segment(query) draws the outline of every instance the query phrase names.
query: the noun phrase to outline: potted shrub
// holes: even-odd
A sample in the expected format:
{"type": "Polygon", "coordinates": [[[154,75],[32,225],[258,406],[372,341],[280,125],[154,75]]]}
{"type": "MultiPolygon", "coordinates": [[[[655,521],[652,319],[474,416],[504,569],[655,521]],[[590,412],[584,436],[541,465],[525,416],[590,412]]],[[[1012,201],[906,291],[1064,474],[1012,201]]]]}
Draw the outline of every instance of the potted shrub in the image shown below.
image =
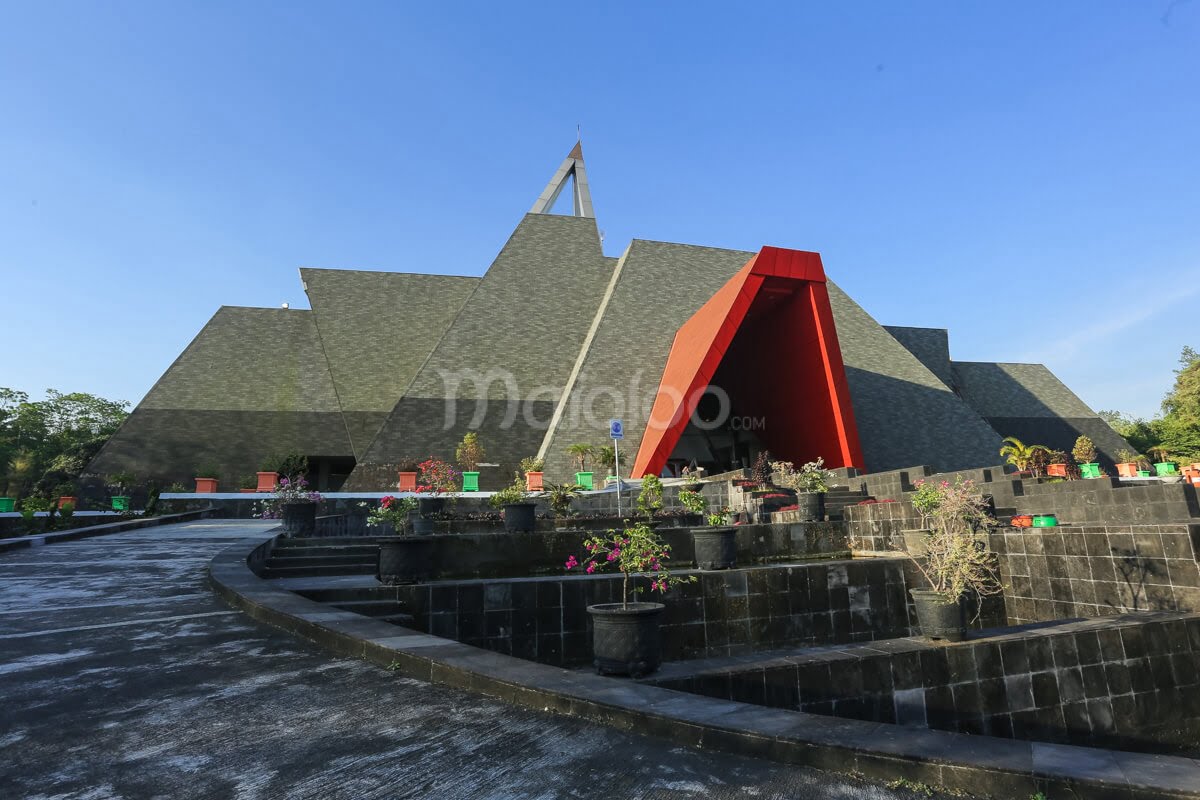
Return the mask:
{"type": "Polygon", "coordinates": [[[541,492],[544,488],[544,459],[536,457],[526,457],[520,463],[520,468],[525,478],[526,490],[530,492],[541,492]]]}
{"type": "Polygon", "coordinates": [[[397,491],[402,492],[409,492],[413,493],[417,492],[419,469],[419,463],[414,459],[407,458],[400,461],[397,466],[397,491]]]}
{"type": "Polygon", "coordinates": [[[796,511],[802,521],[823,521],[825,516],[824,500],[830,483],[835,478],[835,474],[823,467],[823,458],[819,458],[815,461],[805,463],[797,470],[791,462],[784,461],[772,462],[770,466],[780,486],[796,492],[796,511]]]}
{"type": "Polygon", "coordinates": [[[658,619],[665,606],[660,603],[631,601],[631,590],[641,588],[630,584],[641,576],[650,581],[650,589],[665,594],[671,587],[683,582],[696,582],[696,576],[679,577],[670,573],[665,563],[670,559],[670,549],[649,526],[640,523],[620,532],[611,530],[604,536],[593,536],[583,544],[588,554],[582,563],[572,554],[565,565],[568,570],[579,568],[589,575],[614,565],[623,575],[621,602],[589,605],[587,609],[593,623],[593,640],[594,666],[599,673],[640,677],[656,671],[662,661],[658,619]]]}
{"type": "Polygon", "coordinates": [[[1077,439],[1071,452],[1083,478],[1101,478],[1100,465],[1095,462],[1097,452],[1093,442],[1089,437],[1081,434],[1077,439]]]}
{"type": "Polygon", "coordinates": [[[462,471],[462,487],[464,492],[471,491],[479,491],[479,479],[478,466],[485,457],[485,450],[479,442],[477,433],[472,431],[465,434],[455,451],[455,458],[462,471]]]}
{"type": "Polygon", "coordinates": [[[568,446],[567,451],[576,465],[575,483],[581,486],[583,490],[589,491],[593,490],[593,472],[585,471],[589,460],[595,452],[595,448],[592,444],[579,443],[568,446]]]}
{"type": "Polygon", "coordinates": [[[927,513],[933,527],[925,533],[920,554],[909,554],[931,588],[910,590],[921,631],[927,638],[961,641],[967,632],[963,601],[969,594],[980,598],[1002,592],[995,554],[988,549],[987,532],[997,523],[988,515],[988,502],[976,492],[973,482],[959,480],[952,485],[947,482],[935,485],[925,482],[926,494],[922,501],[923,514],[927,513]]]}
{"type": "Polygon", "coordinates": [[[270,493],[274,492],[278,483],[282,457],[271,456],[262,460],[259,465],[259,469],[256,474],[256,483],[254,488],[257,493],[270,493]]]}
{"type": "Polygon", "coordinates": [[[216,493],[218,490],[218,485],[220,478],[220,473],[217,467],[212,464],[204,464],[196,467],[195,488],[195,493],[216,493]]]}
{"type": "Polygon", "coordinates": [[[416,534],[425,535],[434,533],[434,519],[445,511],[447,495],[455,491],[459,484],[460,474],[452,465],[438,459],[431,458],[418,464],[419,474],[419,482],[417,486],[418,498],[418,515],[413,519],[416,534]]]}
{"type": "Polygon", "coordinates": [[[15,498],[0,497],[0,513],[9,513],[14,512],[15,506],[15,498]]]}
{"type": "Polygon", "coordinates": [[[556,530],[563,530],[563,521],[570,516],[574,499],[580,495],[581,488],[578,484],[570,483],[556,484],[547,482],[546,487],[547,501],[554,515],[556,530]]]}
{"type": "Polygon", "coordinates": [[[318,492],[310,490],[307,480],[301,474],[290,477],[285,476],[280,478],[272,498],[272,504],[277,508],[284,535],[296,538],[314,536],[316,531],[316,513],[322,497],[318,492]]]}
{"type": "Polygon", "coordinates": [[[1159,445],[1148,449],[1148,455],[1154,459],[1154,463],[1155,475],[1163,477],[1179,475],[1176,463],[1170,460],[1170,453],[1166,448],[1159,445]]]}
{"type": "Polygon", "coordinates": [[[773,486],[772,481],[772,474],[771,459],[769,451],[761,451],[757,456],[751,470],[750,482],[759,490],[768,490],[773,486]]]}
{"type": "Polygon", "coordinates": [[[378,556],[376,578],[385,585],[395,585],[419,583],[429,578],[432,573],[434,537],[414,535],[413,524],[418,501],[411,497],[400,498],[388,495],[382,498],[378,507],[371,510],[367,518],[368,525],[390,527],[395,536],[381,540],[378,556]]]}
{"type": "Polygon", "coordinates": [[[493,507],[501,510],[506,533],[517,533],[534,532],[536,520],[536,503],[530,500],[530,495],[525,488],[525,483],[517,473],[512,484],[494,493],[489,500],[493,507]]]}
{"type": "Polygon", "coordinates": [[[258,479],[256,475],[247,475],[240,479],[239,484],[239,493],[257,493],[258,479]]]}
{"type": "Polygon", "coordinates": [[[730,569],[736,566],[737,549],[736,544],[736,528],[729,525],[727,512],[723,509],[707,515],[707,527],[692,529],[695,562],[699,569],[708,570],[730,569]]]}
{"type": "Polygon", "coordinates": [[[645,475],[642,480],[641,488],[636,503],[638,511],[646,520],[646,524],[653,528],[656,524],[654,518],[657,512],[663,507],[663,485],[660,478],[655,475],[645,475]]]}
{"type": "Polygon", "coordinates": [[[111,474],[108,478],[110,492],[110,501],[112,510],[119,511],[128,511],[130,506],[129,490],[136,482],[136,476],[129,472],[119,472],[111,474]]]}
{"type": "Polygon", "coordinates": [[[904,542],[904,549],[910,557],[917,557],[923,554],[925,543],[932,530],[932,513],[940,505],[941,497],[940,489],[949,486],[944,480],[941,485],[936,484],[923,480],[918,480],[915,484],[916,488],[911,500],[914,509],[921,519],[922,528],[902,530],[901,534],[904,542]]]}
{"type": "Polygon", "coordinates": [[[596,463],[605,471],[605,485],[617,479],[616,473],[616,464],[617,458],[615,445],[607,445],[597,449],[595,455],[596,463]]]}
{"type": "Polygon", "coordinates": [[[1136,477],[1139,469],[1138,461],[1143,457],[1138,454],[1128,449],[1120,449],[1117,454],[1118,463],[1115,464],[1119,477],[1136,477]]]}

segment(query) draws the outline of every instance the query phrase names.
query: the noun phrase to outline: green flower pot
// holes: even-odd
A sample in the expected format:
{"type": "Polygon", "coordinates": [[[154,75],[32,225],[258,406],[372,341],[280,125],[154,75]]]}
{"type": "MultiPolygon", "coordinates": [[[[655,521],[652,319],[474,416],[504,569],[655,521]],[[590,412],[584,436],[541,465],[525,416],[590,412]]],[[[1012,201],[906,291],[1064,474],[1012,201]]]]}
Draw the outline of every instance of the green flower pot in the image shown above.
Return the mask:
{"type": "Polygon", "coordinates": [[[1150,470],[1143,470],[1139,469],[1137,472],[1137,477],[1150,477],[1152,474],[1150,470]]]}
{"type": "Polygon", "coordinates": [[[1155,472],[1157,476],[1176,476],[1179,474],[1175,462],[1162,462],[1154,464],[1155,472]]]}
{"type": "Polygon", "coordinates": [[[575,475],[575,482],[585,490],[589,491],[593,490],[593,472],[577,472],[575,475]]]}
{"type": "Polygon", "coordinates": [[[4,513],[13,512],[15,508],[15,500],[12,498],[0,498],[0,513],[4,513]]]}
{"type": "Polygon", "coordinates": [[[463,492],[475,492],[479,491],[479,472],[465,472],[462,473],[463,481],[463,492]]]}
{"type": "Polygon", "coordinates": [[[111,508],[115,511],[129,511],[130,497],[126,496],[113,496],[111,499],[111,508]]]}
{"type": "Polygon", "coordinates": [[[1032,521],[1032,527],[1039,528],[1058,527],[1058,521],[1056,515],[1050,514],[1048,515],[1034,515],[1032,521]]]}
{"type": "Polygon", "coordinates": [[[1101,478],[1099,463],[1084,463],[1079,465],[1082,478],[1101,478]]]}

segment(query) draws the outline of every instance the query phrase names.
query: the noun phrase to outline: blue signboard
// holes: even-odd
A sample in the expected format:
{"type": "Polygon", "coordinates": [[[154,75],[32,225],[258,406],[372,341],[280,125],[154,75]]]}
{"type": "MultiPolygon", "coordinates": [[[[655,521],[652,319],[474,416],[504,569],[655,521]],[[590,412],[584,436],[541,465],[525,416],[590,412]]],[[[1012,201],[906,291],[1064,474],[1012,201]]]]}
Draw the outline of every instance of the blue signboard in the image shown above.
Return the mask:
{"type": "Polygon", "coordinates": [[[614,440],[623,440],[623,421],[618,419],[613,419],[609,421],[610,431],[610,437],[614,440]]]}

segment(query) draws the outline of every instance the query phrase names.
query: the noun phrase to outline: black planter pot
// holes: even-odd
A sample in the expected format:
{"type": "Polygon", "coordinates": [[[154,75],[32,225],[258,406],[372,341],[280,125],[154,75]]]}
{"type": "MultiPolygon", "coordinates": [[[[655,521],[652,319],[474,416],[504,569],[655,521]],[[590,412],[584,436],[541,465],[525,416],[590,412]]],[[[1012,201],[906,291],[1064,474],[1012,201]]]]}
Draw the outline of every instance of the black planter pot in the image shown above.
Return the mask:
{"type": "Polygon", "coordinates": [[[625,607],[620,603],[590,605],[587,609],[593,621],[593,639],[594,665],[599,674],[627,675],[637,678],[657,671],[661,661],[659,616],[666,606],[660,603],[634,602],[625,607]]]}
{"type": "Polygon", "coordinates": [[[692,534],[696,564],[699,569],[708,570],[728,569],[736,566],[736,529],[732,527],[707,527],[693,529],[692,534]]]}
{"type": "Polygon", "coordinates": [[[415,584],[428,579],[432,573],[434,537],[420,536],[410,537],[399,537],[381,542],[378,557],[376,576],[379,581],[386,585],[415,584]]]}
{"type": "Polygon", "coordinates": [[[923,635],[929,638],[955,642],[962,641],[966,634],[966,626],[964,608],[961,599],[957,601],[947,601],[943,595],[927,590],[910,590],[917,614],[917,620],[923,635]]]}
{"type": "Polygon", "coordinates": [[[286,503],[281,506],[281,519],[284,534],[291,537],[308,537],[315,536],[317,504],[309,502],[303,503],[286,503]]]}
{"type": "Polygon", "coordinates": [[[532,532],[535,527],[535,521],[536,503],[513,503],[503,505],[503,513],[504,525],[506,532],[513,533],[532,532]]]}
{"type": "Polygon", "coordinates": [[[823,521],[825,516],[825,494],[818,492],[797,492],[797,507],[796,511],[802,521],[823,521]]]}

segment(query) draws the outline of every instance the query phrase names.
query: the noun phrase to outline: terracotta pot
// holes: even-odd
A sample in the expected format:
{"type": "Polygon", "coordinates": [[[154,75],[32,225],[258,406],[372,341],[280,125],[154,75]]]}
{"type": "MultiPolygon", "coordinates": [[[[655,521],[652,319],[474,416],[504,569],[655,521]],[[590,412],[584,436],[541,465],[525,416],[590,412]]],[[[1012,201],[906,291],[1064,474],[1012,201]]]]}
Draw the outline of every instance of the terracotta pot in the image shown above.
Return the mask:
{"type": "Polygon", "coordinates": [[[539,471],[535,472],[526,472],[526,488],[528,492],[542,491],[544,488],[544,473],[539,471]]]}
{"type": "Polygon", "coordinates": [[[402,471],[398,473],[398,479],[397,490],[401,492],[416,492],[418,472],[410,472],[402,471]]]}
{"type": "Polygon", "coordinates": [[[1064,462],[1060,464],[1050,464],[1047,468],[1047,476],[1052,477],[1067,477],[1067,466],[1064,462]]]}
{"type": "Polygon", "coordinates": [[[58,501],[57,507],[60,509],[64,506],[68,504],[73,506],[77,506],[77,498],[73,496],[61,496],[58,501]]]}
{"type": "Polygon", "coordinates": [[[271,471],[263,471],[257,473],[257,488],[251,491],[262,492],[274,492],[276,488],[278,479],[278,473],[271,471]]]}
{"type": "Polygon", "coordinates": [[[1116,466],[1119,477],[1137,477],[1137,462],[1126,462],[1124,463],[1117,463],[1116,466]]]}
{"type": "Polygon", "coordinates": [[[218,480],[213,478],[207,478],[197,477],[195,480],[195,493],[217,493],[218,480]]]}
{"type": "Polygon", "coordinates": [[[1016,515],[1012,517],[1011,524],[1013,527],[1024,528],[1032,527],[1033,523],[1033,519],[1032,515],[1025,514],[1021,515],[1016,515]]]}
{"type": "Polygon", "coordinates": [[[255,488],[240,488],[238,493],[256,493],[259,491],[255,488]]]}

